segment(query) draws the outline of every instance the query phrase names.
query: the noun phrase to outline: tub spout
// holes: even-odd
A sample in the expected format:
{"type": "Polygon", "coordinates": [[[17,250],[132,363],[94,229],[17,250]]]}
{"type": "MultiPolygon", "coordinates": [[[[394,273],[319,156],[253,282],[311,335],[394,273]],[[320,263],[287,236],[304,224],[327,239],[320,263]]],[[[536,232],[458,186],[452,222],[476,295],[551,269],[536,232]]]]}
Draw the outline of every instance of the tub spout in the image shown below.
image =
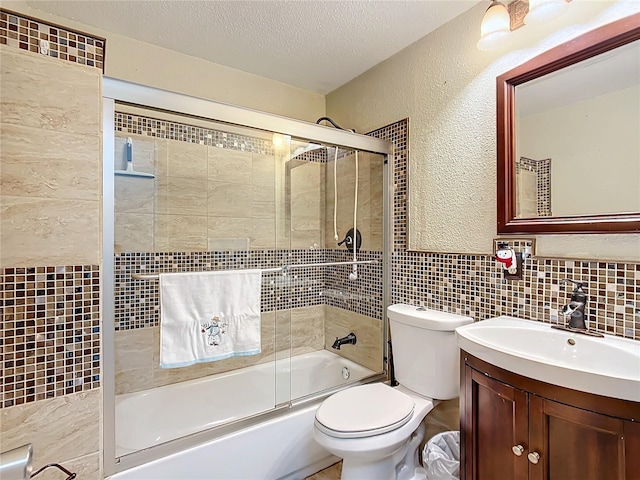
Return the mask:
{"type": "Polygon", "coordinates": [[[349,344],[355,345],[357,341],[356,336],[354,333],[349,333],[348,335],[342,338],[341,338],[336,337],[336,339],[332,346],[332,348],[339,350],[340,350],[342,345],[349,344]]]}

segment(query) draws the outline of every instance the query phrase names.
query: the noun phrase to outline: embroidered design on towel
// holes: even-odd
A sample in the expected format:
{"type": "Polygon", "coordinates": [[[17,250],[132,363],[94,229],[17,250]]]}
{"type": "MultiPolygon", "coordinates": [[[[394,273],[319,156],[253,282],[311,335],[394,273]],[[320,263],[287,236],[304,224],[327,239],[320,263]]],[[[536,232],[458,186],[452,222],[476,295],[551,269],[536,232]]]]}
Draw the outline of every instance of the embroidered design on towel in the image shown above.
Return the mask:
{"type": "Polygon", "coordinates": [[[208,345],[213,346],[217,346],[220,344],[222,335],[224,335],[228,326],[228,322],[221,322],[218,316],[214,316],[212,319],[201,324],[201,333],[206,334],[207,336],[207,341],[208,345]]]}

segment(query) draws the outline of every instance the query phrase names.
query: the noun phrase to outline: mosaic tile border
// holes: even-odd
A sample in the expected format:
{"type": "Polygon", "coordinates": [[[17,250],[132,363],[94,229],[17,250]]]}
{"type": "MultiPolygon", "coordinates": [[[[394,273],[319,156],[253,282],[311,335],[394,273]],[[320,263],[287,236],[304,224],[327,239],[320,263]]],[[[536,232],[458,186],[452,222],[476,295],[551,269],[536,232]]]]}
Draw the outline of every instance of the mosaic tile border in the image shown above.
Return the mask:
{"type": "Polygon", "coordinates": [[[140,135],[199,144],[268,155],[274,155],[275,150],[272,142],[261,138],[242,135],[181,123],[132,114],[115,112],[115,130],[122,133],[140,135]]]}
{"type": "MultiPolygon", "coordinates": [[[[345,250],[317,249],[313,250],[264,250],[260,251],[124,253],[115,255],[115,312],[114,321],[116,330],[128,330],[155,326],[159,326],[159,294],[157,281],[133,280],[131,273],[149,274],[175,272],[206,271],[279,267],[285,265],[346,261],[351,259],[351,254],[345,250]]],[[[352,283],[348,279],[351,266],[317,267],[308,267],[292,270],[285,276],[280,273],[264,273],[262,283],[261,312],[280,311],[295,308],[326,304],[335,306],[376,318],[382,318],[382,264],[359,266],[359,280],[352,283]]],[[[381,252],[359,252],[358,258],[364,260],[382,259],[381,252]]]]}
{"type": "Polygon", "coordinates": [[[468,315],[479,321],[501,315],[508,315],[550,323],[567,323],[559,311],[568,301],[573,287],[560,281],[567,278],[587,283],[586,291],[589,296],[588,313],[591,328],[604,333],[640,340],[640,264],[537,258],[530,258],[525,261],[523,281],[503,281],[502,268],[490,255],[467,255],[412,252],[395,252],[392,256],[392,303],[400,302],[468,315]]]}
{"type": "MultiPolygon", "coordinates": [[[[199,144],[268,155],[275,155],[273,142],[260,138],[236,134],[223,131],[196,126],[185,123],[175,122],[122,112],[115,112],[115,130],[118,132],[199,144]]],[[[291,160],[320,163],[326,163],[335,156],[329,155],[328,150],[334,147],[321,147],[293,156],[291,160]]],[[[353,150],[340,147],[338,154],[338,159],[353,154],[353,150]]]]}
{"type": "MultiPolygon", "coordinates": [[[[302,153],[291,158],[291,160],[297,160],[306,162],[327,163],[333,161],[336,157],[333,145],[328,147],[322,147],[302,153]],[[330,149],[333,153],[328,153],[330,149]]],[[[338,149],[338,153],[337,158],[340,159],[356,153],[354,149],[347,148],[339,146],[338,149]]]]}
{"type": "Polygon", "coordinates": [[[519,161],[516,162],[516,174],[523,170],[534,172],[536,176],[537,212],[538,216],[552,216],[551,207],[551,159],[535,160],[524,157],[520,157],[519,161]]]}
{"type": "Polygon", "coordinates": [[[408,161],[409,153],[408,149],[409,141],[409,119],[407,118],[370,132],[367,135],[389,141],[394,144],[393,167],[394,188],[395,187],[393,205],[394,239],[393,244],[394,250],[406,251],[407,245],[407,222],[408,178],[408,161]]]}
{"type": "Polygon", "coordinates": [[[33,19],[4,9],[0,9],[0,44],[25,50],[36,54],[58,59],[68,62],[99,69],[104,72],[104,61],[106,50],[106,39],[47,23],[37,19],[33,19]],[[42,49],[42,42],[47,42],[48,48],[42,49]]]}
{"type": "Polygon", "coordinates": [[[96,265],[71,265],[67,266],[43,266],[0,269],[0,363],[2,370],[0,392],[0,408],[7,407],[89,390],[100,387],[100,348],[101,343],[100,320],[100,267],[96,265]]]}

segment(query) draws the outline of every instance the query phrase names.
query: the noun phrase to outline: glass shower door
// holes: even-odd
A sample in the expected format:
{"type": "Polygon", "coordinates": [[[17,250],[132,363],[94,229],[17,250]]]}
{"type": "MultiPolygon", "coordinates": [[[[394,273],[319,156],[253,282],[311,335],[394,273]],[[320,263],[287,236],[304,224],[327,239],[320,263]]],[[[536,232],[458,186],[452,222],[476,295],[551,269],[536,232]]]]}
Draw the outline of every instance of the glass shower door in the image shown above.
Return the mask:
{"type": "Polygon", "coordinates": [[[280,267],[287,259],[279,243],[287,242],[283,181],[279,180],[285,162],[275,147],[272,134],[249,128],[224,125],[212,121],[126,105],[116,105],[115,142],[114,305],[116,412],[116,453],[118,457],[267,411],[289,400],[289,389],[277,362],[288,360],[289,350],[281,338],[288,329],[288,316],[279,314],[280,267]],[[183,316],[196,330],[188,330],[192,342],[204,342],[210,355],[193,358],[183,364],[161,362],[171,343],[178,349],[184,338],[169,339],[167,311],[161,309],[159,274],[180,274],[182,280],[199,272],[236,272],[240,270],[259,270],[256,322],[235,328],[233,316],[228,319],[218,313],[221,305],[216,298],[202,298],[190,291],[180,292],[194,301],[183,316]],[[252,348],[245,343],[218,354],[232,334],[239,338],[252,328],[252,348]]]}

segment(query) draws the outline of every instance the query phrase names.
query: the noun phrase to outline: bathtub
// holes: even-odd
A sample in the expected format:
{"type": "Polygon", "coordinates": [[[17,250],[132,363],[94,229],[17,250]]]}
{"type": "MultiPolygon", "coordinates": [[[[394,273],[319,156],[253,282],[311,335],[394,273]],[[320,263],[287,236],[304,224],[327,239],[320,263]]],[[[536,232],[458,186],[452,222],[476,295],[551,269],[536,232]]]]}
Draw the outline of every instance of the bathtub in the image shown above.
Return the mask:
{"type": "MultiPolygon", "coordinates": [[[[375,372],[326,350],[315,352],[223,373],[203,378],[116,397],[116,456],[121,456],[226,423],[273,409],[275,405],[371,376],[375,372]]],[[[329,465],[335,459],[316,444],[312,437],[314,415],[317,405],[294,410],[254,426],[113,475],[112,480],[140,480],[187,479],[192,480],[218,478],[227,480],[236,479],[298,478],[329,465]]]]}

